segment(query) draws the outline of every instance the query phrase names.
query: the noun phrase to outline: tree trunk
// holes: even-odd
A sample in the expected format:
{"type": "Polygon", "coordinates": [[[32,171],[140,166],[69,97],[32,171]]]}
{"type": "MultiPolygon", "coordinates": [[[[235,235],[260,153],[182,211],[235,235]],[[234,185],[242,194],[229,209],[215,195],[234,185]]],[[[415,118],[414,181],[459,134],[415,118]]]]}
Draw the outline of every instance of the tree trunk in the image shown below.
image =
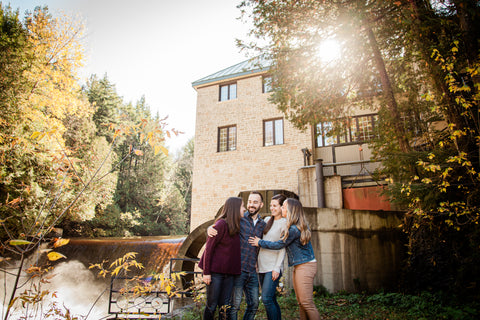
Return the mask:
{"type": "Polygon", "coordinates": [[[380,75],[383,93],[386,99],[386,104],[392,119],[392,125],[394,126],[399,146],[402,152],[410,152],[410,147],[405,133],[405,129],[400,121],[401,117],[393,91],[390,80],[388,76],[384,61],[380,51],[373,31],[368,22],[366,22],[364,26],[366,34],[372,50],[376,67],[380,75]]]}

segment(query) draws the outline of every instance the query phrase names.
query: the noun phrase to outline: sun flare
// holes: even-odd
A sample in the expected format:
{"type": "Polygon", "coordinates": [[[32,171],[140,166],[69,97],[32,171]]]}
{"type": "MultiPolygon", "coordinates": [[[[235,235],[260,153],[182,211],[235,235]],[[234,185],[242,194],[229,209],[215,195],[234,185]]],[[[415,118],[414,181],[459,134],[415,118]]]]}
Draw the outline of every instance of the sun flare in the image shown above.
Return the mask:
{"type": "Polygon", "coordinates": [[[329,39],[322,41],[318,47],[318,51],[317,54],[320,59],[323,63],[329,63],[340,58],[340,52],[341,54],[340,46],[339,42],[333,39],[329,39]]]}

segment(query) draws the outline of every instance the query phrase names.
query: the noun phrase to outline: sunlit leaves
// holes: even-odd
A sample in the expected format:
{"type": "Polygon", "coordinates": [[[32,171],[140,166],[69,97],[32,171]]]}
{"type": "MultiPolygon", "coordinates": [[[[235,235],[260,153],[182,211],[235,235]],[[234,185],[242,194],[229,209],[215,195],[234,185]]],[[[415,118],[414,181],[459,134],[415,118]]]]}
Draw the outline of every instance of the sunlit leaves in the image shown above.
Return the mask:
{"type": "Polygon", "coordinates": [[[9,244],[13,246],[22,246],[32,244],[32,242],[27,240],[17,239],[13,239],[9,241],[9,244]]]}
{"type": "Polygon", "coordinates": [[[136,149],[133,150],[133,151],[135,155],[139,156],[143,156],[144,155],[143,151],[136,149]]]}
{"type": "Polygon", "coordinates": [[[55,240],[55,241],[53,245],[55,249],[56,248],[67,245],[69,243],[70,239],[59,238],[55,240]]]}
{"type": "Polygon", "coordinates": [[[54,261],[58,260],[62,258],[63,258],[67,259],[66,258],[63,254],[53,251],[52,251],[48,253],[47,252],[47,256],[50,261],[54,261]]]}

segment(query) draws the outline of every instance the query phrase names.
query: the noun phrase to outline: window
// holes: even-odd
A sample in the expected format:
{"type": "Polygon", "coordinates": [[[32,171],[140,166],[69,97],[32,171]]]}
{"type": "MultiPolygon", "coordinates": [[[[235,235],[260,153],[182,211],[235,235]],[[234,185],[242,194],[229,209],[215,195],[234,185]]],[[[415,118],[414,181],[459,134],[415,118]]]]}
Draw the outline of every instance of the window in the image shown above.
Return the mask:
{"type": "Polygon", "coordinates": [[[331,130],[332,126],[332,122],[322,122],[316,125],[316,138],[317,136],[316,142],[316,146],[318,147],[322,147],[334,144],[336,144],[335,137],[328,137],[327,135],[331,130]]]}
{"type": "Polygon", "coordinates": [[[272,91],[272,77],[270,76],[266,76],[262,78],[262,82],[263,86],[262,87],[262,91],[263,93],[267,93],[272,91]]]}
{"type": "Polygon", "coordinates": [[[366,141],[371,140],[374,138],[374,134],[373,130],[374,126],[374,118],[370,116],[363,116],[361,117],[357,117],[352,119],[354,122],[352,126],[351,125],[352,134],[352,138],[356,141],[366,141]]]}
{"type": "Polygon", "coordinates": [[[236,150],[236,125],[231,126],[223,127],[222,127],[218,129],[218,152],[231,151],[236,150]]]}
{"type": "Polygon", "coordinates": [[[284,143],[283,134],[283,120],[281,117],[280,119],[264,120],[264,146],[269,146],[282,144],[284,143]]]}
{"type": "Polygon", "coordinates": [[[334,122],[322,122],[316,125],[315,131],[316,137],[316,147],[323,147],[331,145],[369,141],[375,138],[375,124],[378,120],[378,114],[372,114],[370,115],[358,116],[347,118],[339,119],[334,122]]]}
{"type": "Polygon", "coordinates": [[[234,84],[222,85],[220,86],[219,95],[219,101],[224,101],[229,100],[236,99],[237,95],[237,85],[236,83],[232,83],[234,84]]]}

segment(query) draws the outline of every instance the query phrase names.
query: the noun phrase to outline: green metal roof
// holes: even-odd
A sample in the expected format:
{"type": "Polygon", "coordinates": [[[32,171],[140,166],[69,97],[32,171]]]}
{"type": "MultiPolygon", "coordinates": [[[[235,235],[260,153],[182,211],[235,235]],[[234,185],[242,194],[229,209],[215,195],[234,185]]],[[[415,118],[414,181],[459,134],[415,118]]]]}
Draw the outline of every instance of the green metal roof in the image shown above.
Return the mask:
{"type": "Polygon", "coordinates": [[[257,56],[232,66],[219,71],[196,81],[192,82],[193,87],[218,81],[232,78],[240,76],[248,75],[256,73],[265,71],[269,69],[271,65],[271,61],[266,59],[261,56],[257,56]]]}

